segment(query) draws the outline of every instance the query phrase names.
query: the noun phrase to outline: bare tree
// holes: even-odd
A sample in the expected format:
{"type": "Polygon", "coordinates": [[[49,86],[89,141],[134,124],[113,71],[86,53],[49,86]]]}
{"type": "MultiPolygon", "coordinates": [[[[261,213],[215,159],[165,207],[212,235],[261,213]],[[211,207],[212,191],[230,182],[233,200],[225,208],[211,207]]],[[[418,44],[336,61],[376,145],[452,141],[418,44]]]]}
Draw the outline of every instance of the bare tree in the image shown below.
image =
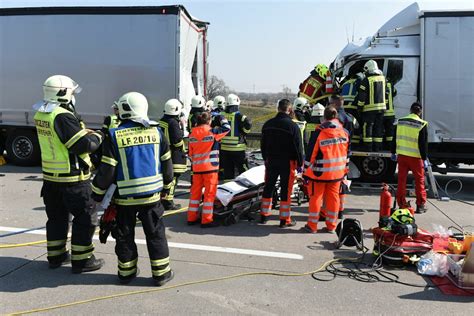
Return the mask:
{"type": "Polygon", "coordinates": [[[230,88],[225,84],[224,80],[221,79],[215,76],[211,76],[208,80],[207,85],[207,95],[208,99],[212,99],[217,96],[219,95],[226,96],[230,93],[230,88]]]}
{"type": "Polygon", "coordinates": [[[282,88],[282,92],[283,96],[287,99],[290,99],[291,96],[293,96],[293,94],[291,90],[292,89],[287,86],[288,85],[283,85],[282,88]]]}

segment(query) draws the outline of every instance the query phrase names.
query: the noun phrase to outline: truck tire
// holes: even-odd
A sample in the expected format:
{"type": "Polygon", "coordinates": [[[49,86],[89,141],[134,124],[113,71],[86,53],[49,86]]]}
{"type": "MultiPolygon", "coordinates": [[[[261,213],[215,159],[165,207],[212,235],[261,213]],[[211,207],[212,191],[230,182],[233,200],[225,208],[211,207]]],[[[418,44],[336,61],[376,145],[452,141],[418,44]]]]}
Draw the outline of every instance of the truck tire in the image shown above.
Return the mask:
{"type": "Polygon", "coordinates": [[[396,169],[396,163],[389,158],[377,157],[372,157],[355,157],[351,158],[358,168],[361,174],[359,180],[363,182],[375,183],[388,182],[392,180],[396,169]]]}
{"type": "Polygon", "coordinates": [[[35,166],[40,164],[41,159],[40,148],[37,136],[35,132],[31,130],[23,129],[17,129],[9,132],[6,141],[6,145],[7,157],[10,162],[16,165],[23,166],[35,166]]]}

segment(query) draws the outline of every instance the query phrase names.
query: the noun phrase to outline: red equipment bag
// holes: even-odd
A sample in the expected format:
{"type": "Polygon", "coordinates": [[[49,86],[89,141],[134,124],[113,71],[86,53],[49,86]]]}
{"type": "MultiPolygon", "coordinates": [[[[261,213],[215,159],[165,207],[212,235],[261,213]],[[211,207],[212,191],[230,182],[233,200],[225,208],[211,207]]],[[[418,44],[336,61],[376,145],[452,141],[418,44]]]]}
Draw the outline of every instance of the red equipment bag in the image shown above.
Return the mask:
{"type": "Polygon", "coordinates": [[[433,237],[431,233],[422,229],[418,229],[417,233],[411,236],[395,234],[389,230],[377,227],[374,227],[372,231],[374,239],[374,244],[373,255],[377,257],[381,256],[383,264],[399,266],[409,263],[408,258],[419,257],[433,249],[433,237]]]}

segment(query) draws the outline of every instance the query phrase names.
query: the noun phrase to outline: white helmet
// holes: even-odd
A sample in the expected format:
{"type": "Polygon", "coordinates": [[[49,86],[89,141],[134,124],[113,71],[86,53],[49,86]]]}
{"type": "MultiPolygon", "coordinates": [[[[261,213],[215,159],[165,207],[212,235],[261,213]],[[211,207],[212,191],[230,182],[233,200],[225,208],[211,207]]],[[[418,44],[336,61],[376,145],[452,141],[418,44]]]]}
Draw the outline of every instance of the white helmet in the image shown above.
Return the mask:
{"type": "Polygon", "coordinates": [[[303,110],[304,107],[307,106],[308,102],[307,98],[299,97],[294,100],[293,105],[294,108],[299,110],[303,110]]]}
{"type": "Polygon", "coordinates": [[[317,116],[322,117],[324,114],[325,107],[322,104],[318,103],[314,105],[312,109],[311,116],[317,116]]]}
{"type": "Polygon", "coordinates": [[[207,101],[205,105],[206,111],[210,111],[214,109],[214,101],[210,100],[208,101],[207,101]]]}
{"type": "Polygon", "coordinates": [[[182,107],[183,107],[180,101],[176,99],[169,99],[165,104],[164,109],[164,113],[168,115],[178,116],[181,112],[182,107]]]}
{"type": "Polygon", "coordinates": [[[373,60],[368,60],[364,65],[364,72],[371,74],[374,73],[379,70],[377,63],[373,60]]]}
{"type": "Polygon", "coordinates": [[[225,108],[226,104],[226,100],[224,96],[219,96],[221,95],[214,97],[214,105],[215,109],[218,109],[223,110],[225,108]]]}
{"type": "Polygon", "coordinates": [[[146,98],[143,94],[136,92],[130,92],[125,94],[117,101],[114,103],[117,105],[119,113],[119,118],[123,120],[125,119],[136,120],[148,120],[148,102],[146,98]]]}
{"type": "Polygon", "coordinates": [[[44,101],[68,104],[71,100],[74,93],[78,93],[82,90],[76,82],[70,78],[66,76],[62,75],[55,75],[46,79],[43,86],[44,101]]]}
{"type": "Polygon", "coordinates": [[[227,106],[231,106],[235,105],[239,106],[240,104],[240,99],[237,95],[233,94],[229,94],[227,97],[227,106]]]}
{"type": "Polygon", "coordinates": [[[192,97],[191,102],[191,107],[194,108],[203,108],[205,106],[205,102],[206,102],[204,98],[200,95],[196,95],[192,97]]]}

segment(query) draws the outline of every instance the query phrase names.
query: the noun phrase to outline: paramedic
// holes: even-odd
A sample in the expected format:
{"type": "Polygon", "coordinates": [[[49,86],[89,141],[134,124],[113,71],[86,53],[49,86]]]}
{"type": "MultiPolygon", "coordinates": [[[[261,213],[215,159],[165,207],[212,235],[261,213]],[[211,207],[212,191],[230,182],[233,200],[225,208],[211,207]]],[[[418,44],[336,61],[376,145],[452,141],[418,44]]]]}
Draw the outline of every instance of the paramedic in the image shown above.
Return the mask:
{"type": "Polygon", "coordinates": [[[290,100],[283,99],[278,102],[278,112],[276,116],[265,123],[262,128],[261,150],[263,158],[265,162],[265,183],[261,205],[261,223],[266,223],[271,214],[273,193],[278,177],[280,177],[280,228],[295,226],[296,222],[292,220],[290,215],[291,207],[291,196],[296,170],[301,168],[303,161],[303,153],[301,133],[298,125],[293,122],[289,115],[291,108],[290,100]]]}

